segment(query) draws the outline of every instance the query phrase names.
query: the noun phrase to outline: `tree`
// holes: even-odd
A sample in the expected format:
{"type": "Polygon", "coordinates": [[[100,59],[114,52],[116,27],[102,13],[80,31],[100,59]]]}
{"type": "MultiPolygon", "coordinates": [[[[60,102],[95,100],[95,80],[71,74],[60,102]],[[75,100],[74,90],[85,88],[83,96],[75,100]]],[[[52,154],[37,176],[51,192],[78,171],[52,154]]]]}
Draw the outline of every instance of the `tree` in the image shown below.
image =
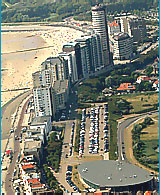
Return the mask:
{"type": "Polygon", "coordinates": [[[152,91],[153,90],[152,83],[148,82],[144,82],[144,85],[145,91],[152,91]]]}
{"type": "Polygon", "coordinates": [[[153,124],[154,123],[152,119],[153,118],[147,117],[144,119],[144,123],[147,125],[153,124]]]}
{"type": "Polygon", "coordinates": [[[147,76],[151,76],[151,74],[153,71],[153,67],[152,66],[148,66],[145,71],[145,72],[147,76]]]}

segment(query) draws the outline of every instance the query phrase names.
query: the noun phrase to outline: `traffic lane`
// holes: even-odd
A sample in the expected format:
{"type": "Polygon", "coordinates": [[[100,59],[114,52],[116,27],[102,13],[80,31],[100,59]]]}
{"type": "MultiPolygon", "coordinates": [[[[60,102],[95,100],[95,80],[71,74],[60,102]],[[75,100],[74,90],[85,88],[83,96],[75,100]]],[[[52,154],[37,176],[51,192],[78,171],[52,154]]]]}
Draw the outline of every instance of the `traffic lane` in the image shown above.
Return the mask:
{"type": "Polygon", "coordinates": [[[137,120],[143,116],[140,116],[138,117],[126,120],[121,123],[120,122],[118,133],[119,131],[118,140],[118,148],[119,160],[127,160],[126,157],[125,152],[124,137],[124,132],[127,127],[131,124],[135,122],[137,120]]]}
{"type": "Polygon", "coordinates": [[[139,116],[133,117],[135,118],[128,119],[119,123],[118,132],[118,149],[119,159],[122,160],[121,155],[123,152],[124,154],[124,159],[127,160],[125,154],[125,150],[124,139],[124,134],[125,128],[126,128],[137,120],[141,118],[143,118],[147,116],[150,116],[159,114],[159,112],[158,111],[154,111],[150,113],[152,113],[152,115],[146,114],[146,113],[139,116]],[[124,148],[122,148],[123,146],[124,148]]]}
{"type": "Polygon", "coordinates": [[[2,105],[1,112],[1,120],[3,117],[3,115],[5,111],[9,104],[10,104],[21,96],[27,93],[27,92],[22,93],[24,94],[19,95],[14,98],[9,102],[7,103],[3,106],[2,105]]]}
{"type": "MultiPolygon", "coordinates": [[[[59,172],[56,174],[55,175],[55,176],[57,179],[61,184],[62,185],[70,192],[74,191],[73,190],[66,181],[66,177],[65,175],[67,168],[68,163],[72,157],[70,157],[66,158],[66,153],[68,156],[69,152],[69,146],[70,148],[69,144],[71,143],[71,132],[73,120],[69,121],[67,121],[65,127],[64,138],[62,148],[62,152],[60,166],[59,172]]],[[[76,127],[74,130],[74,134],[76,131],[76,127]]]]}
{"type": "MultiPolygon", "coordinates": [[[[12,187],[12,183],[11,181],[14,170],[16,163],[17,158],[20,151],[20,144],[18,140],[16,140],[16,142],[14,138],[14,154],[13,157],[12,162],[9,167],[8,171],[9,175],[8,173],[5,180],[5,189],[7,193],[8,194],[12,194],[10,195],[14,194],[14,191],[12,187]]],[[[19,122],[18,121],[17,132],[16,130],[15,135],[20,136],[21,128],[22,128],[22,124],[24,116],[25,111],[28,103],[30,101],[28,100],[23,107],[22,110],[19,122]]]]}
{"type": "Polygon", "coordinates": [[[10,134],[11,124],[12,120],[11,122],[11,116],[15,113],[18,108],[19,105],[22,101],[24,99],[28,96],[29,96],[31,92],[26,92],[28,93],[24,94],[18,98],[16,99],[7,106],[3,114],[3,117],[1,119],[1,139],[4,140],[2,139],[6,139],[8,138],[10,134]]]}
{"type": "Polygon", "coordinates": [[[120,128],[122,129],[122,142],[124,142],[124,132],[125,128],[126,128],[137,120],[141,118],[143,118],[149,116],[156,115],[160,112],[155,111],[157,112],[152,113],[152,115],[146,114],[140,116],[134,117],[136,118],[129,119],[125,121],[120,124],[120,128]]]}

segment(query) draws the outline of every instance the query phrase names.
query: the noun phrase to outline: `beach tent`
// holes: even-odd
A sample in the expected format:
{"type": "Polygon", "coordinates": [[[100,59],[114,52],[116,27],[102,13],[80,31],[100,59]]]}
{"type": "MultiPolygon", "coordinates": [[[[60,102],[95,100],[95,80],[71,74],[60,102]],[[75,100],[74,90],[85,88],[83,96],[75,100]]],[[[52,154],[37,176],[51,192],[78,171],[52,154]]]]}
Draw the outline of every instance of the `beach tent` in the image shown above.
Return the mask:
{"type": "Polygon", "coordinates": [[[7,150],[6,153],[8,156],[11,152],[11,150],[7,150]]]}

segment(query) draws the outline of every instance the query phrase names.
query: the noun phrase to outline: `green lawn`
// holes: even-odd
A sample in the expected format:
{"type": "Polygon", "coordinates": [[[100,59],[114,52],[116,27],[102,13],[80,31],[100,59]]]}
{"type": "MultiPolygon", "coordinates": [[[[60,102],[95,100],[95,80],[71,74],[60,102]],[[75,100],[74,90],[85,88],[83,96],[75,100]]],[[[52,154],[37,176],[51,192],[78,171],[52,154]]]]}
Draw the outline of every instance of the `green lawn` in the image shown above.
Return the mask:
{"type": "Polygon", "coordinates": [[[133,107],[133,109],[129,112],[133,113],[144,111],[147,109],[150,109],[154,107],[154,104],[158,104],[159,102],[159,93],[153,92],[148,92],[144,93],[140,93],[124,95],[120,96],[122,98],[126,100],[131,103],[131,104],[133,107]]]}
{"type": "Polygon", "coordinates": [[[159,136],[159,115],[155,115],[157,116],[151,117],[154,122],[154,123],[153,125],[149,125],[146,129],[145,127],[142,131],[141,138],[142,141],[148,140],[146,141],[151,140],[156,140],[159,136]]]}
{"type": "Polygon", "coordinates": [[[73,181],[80,190],[83,191],[84,190],[86,186],[80,181],[79,175],[77,169],[77,165],[75,165],[74,167],[73,165],[72,175],[72,179],[73,181]]]}
{"type": "Polygon", "coordinates": [[[151,160],[152,161],[148,162],[148,166],[153,169],[157,168],[158,170],[158,163],[157,163],[159,159],[159,154],[156,150],[159,145],[159,138],[158,140],[159,134],[159,115],[152,117],[152,119],[154,122],[154,124],[153,125],[149,125],[148,127],[143,129],[140,138],[145,144],[145,149],[143,153],[146,155],[146,158],[151,160]]]}
{"type": "Polygon", "coordinates": [[[156,152],[155,147],[156,149],[158,145],[159,147],[159,140],[157,139],[153,139],[155,140],[145,140],[144,142],[146,146],[145,151],[144,149],[144,154],[149,158],[154,160],[158,160],[159,158],[159,154],[160,153],[156,152]]]}

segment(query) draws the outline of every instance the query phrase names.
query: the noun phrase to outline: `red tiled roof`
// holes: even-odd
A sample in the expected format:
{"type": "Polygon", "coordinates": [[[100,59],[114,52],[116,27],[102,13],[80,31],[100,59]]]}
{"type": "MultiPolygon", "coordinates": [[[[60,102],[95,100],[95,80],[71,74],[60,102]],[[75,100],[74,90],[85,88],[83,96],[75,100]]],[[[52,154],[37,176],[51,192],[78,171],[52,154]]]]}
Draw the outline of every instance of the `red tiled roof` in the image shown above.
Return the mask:
{"type": "Polygon", "coordinates": [[[151,78],[146,76],[140,76],[136,79],[148,80],[152,79],[151,78]]]}
{"type": "Polygon", "coordinates": [[[118,26],[118,24],[114,21],[109,25],[110,27],[114,26],[118,26]]]}
{"type": "Polygon", "coordinates": [[[27,179],[28,183],[35,184],[36,182],[36,184],[40,183],[39,179],[28,179],[28,181],[27,179]]]}
{"type": "Polygon", "coordinates": [[[159,84],[159,79],[153,83],[158,84],[159,84]]]}
{"type": "Polygon", "coordinates": [[[26,170],[24,169],[30,169],[35,167],[35,166],[31,164],[26,164],[28,165],[24,165],[23,164],[22,169],[26,170]]]}
{"type": "Polygon", "coordinates": [[[45,184],[41,184],[39,185],[35,185],[30,188],[36,188],[45,186],[43,185],[45,184]]]}
{"type": "Polygon", "coordinates": [[[159,62],[159,58],[158,56],[155,60],[155,62],[159,62]]]}
{"type": "Polygon", "coordinates": [[[151,192],[149,191],[147,191],[143,194],[147,195],[151,195],[151,192]]]}
{"type": "Polygon", "coordinates": [[[124,83],[120,84],[120,87],[116,89],[119,90],[124,90],[133,89],[137,89],[132,85],[130,84],[132,83],[124,83]]]}

